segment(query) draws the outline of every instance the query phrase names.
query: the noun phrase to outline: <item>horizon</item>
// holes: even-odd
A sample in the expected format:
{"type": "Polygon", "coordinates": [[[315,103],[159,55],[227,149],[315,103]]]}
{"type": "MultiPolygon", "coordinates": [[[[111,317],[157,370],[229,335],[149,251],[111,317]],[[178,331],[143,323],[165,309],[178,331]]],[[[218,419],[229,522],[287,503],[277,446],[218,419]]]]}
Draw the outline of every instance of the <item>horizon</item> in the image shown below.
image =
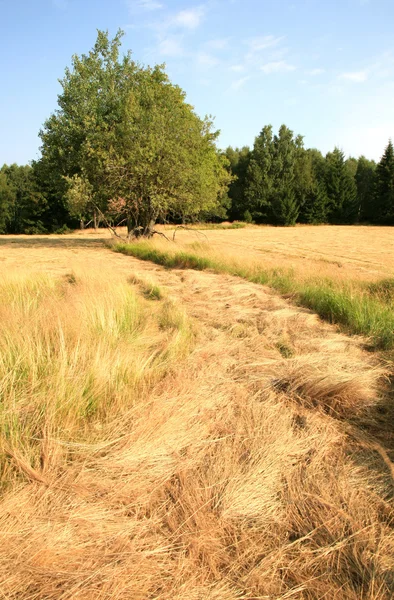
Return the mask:
{"type": "Polygon", "coordinates": [[[394,138],[394,118],[391,113],[394,96],[394,44],[391,39],[394,7],[388,0],[350,0],[333,2],[330,7],[318,5],[316,0],[281,1],[233,0],[211,0],[201,3],[179,0],[114,0],[110,8],[104,0],[38,0],[34,6],[24,0],[18,0],[13,4],[0,0],[2,10],[1,65],[5,92],[0,99],[1,119],[0,164],[25,164],[39,157],[39,130],[47,118],[56,110],[61,78],[73,54],[87,54],[94,44],[97,29],[108,29],[112,38],[119,28],[125,30],[122,51],[132,50],[134,61],[149,65],[165,63],[170,80],[181,87],[199,115],[210,114],[215,115],[215,128],[222,130],[217,144],[221,148],[251,146],[264,125],[271,124],[276,132],[283,122],[295,133],[303,136],[305,147],[318,149],[324,154],[338,147],[347,155],[379,160],[390,138],[394,138]]]}

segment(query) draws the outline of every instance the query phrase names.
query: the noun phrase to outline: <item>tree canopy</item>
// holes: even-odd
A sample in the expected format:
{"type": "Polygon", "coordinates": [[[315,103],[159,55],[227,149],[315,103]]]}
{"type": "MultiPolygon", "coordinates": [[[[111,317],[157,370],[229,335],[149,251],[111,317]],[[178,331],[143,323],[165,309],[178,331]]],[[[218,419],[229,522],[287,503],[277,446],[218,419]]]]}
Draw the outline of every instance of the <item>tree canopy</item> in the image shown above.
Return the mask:
{"type": "Polygon", "coordinates": [[[78,195],[78,216],[93,206],[103,212],[108,209],[127,220],[129,233],[150,235],[157,220],[175,216],[183,220],[197,217],[203,211],[211,211],[218,207],[231,179],[225,167],[226,159],[216,148],[217,131],[213,131],[213,122],[210,118],[200,119],[186,100],[185,93],[170,82],[163,66],[143,67],[133,61],[130,52],[120,57],[121,31],[110,41],[107,32],[99,31],[95,45],[88,55],[74,56],[71,69],[67,69],[61,82],[62,90],[58,100],[59,108],[46,122],[40,134],[42,141],[42,160],[68,180],[71,211],[75,211],[78,195]],[[89,190],[89,194],[80,194],[82,189],[89,190]],[[85,206],[81,198],[86,197],[85,206]]]}

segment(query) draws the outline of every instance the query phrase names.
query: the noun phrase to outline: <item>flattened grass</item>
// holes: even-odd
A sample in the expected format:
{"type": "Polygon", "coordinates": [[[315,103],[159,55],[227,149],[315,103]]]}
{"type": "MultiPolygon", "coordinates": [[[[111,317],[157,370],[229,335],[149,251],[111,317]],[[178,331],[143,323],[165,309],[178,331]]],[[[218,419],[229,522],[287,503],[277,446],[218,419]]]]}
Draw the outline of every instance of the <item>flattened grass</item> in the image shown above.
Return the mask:
{"type": "Polygon", "coordinates": [[[191,252],[170,247],[166,250],[152,242],[141,241],[133,243],[119,243],[113,246],[115,251],[170,268],[203,270],[208,269],[241,277],[249,281],[271,287],[282,294],[291,296],[296,303],[314,311],[322,318],[343,328],[349,333],[367,336],[376,349],[390,350],[394,349],[394,279],[387,279],[368,285],[361,282],[345,282],[333,279],[315,277],[300,278],[293,269],[268,269],[246,261],[236,261],[210,252],[207,244],[192,244],[191,252]]]}

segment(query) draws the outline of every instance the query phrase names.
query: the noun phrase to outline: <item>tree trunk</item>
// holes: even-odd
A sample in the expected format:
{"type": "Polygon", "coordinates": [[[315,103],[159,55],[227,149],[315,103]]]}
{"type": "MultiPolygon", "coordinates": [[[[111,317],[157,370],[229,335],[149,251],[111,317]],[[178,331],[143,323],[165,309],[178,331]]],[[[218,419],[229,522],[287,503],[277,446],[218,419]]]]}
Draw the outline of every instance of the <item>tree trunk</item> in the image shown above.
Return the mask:
{"type": "Polygon", "coordinates": [[[83,230],[84,230],[85,226],[84,220],[82,219],[80,219],[80,229],[83,230]]]}
{"type": "Polygon", "coordinates": [[[93,216],[94,228],[96,232],[98,230],[98,226],[99,222],[97,210],[95,208],[94,211],[93,216]]]}

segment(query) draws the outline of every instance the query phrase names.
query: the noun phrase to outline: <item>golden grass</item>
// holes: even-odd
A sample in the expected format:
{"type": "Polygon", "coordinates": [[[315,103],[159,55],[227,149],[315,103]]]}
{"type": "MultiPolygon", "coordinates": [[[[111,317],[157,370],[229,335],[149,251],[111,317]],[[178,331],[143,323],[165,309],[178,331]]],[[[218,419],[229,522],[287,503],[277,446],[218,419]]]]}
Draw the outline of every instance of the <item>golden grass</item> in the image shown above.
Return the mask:
{"type": "Polygon", "coordinates": [[[0,356],[2,496],[0,506],[0,594],[10,600],[110,599],[115,600],[288,600],[391,600],[394,592],[394,544],[392,408],[388,394],[386,371],[378,356],[364,351],[359,340],[340,334],[309,312],[295,307],[260,286],[233,277],[204,272],[170,271],[101,249],[78,248],[76,254],[67,248],[39,249],[29,257],[21,247],[19,275],[5,277],[0,287],[0,356]],[[34,273],[26,274],[28,260],[34,273]],[[48,269],[49,258],[58,261],[48,269]]]}

